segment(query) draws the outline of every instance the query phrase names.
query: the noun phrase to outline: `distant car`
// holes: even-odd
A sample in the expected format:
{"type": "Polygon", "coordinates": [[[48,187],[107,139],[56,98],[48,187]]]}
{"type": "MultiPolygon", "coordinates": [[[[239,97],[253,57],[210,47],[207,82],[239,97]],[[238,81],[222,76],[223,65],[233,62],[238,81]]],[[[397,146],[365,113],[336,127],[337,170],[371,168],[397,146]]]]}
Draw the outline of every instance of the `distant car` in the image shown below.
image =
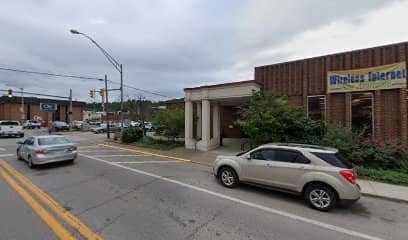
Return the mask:
{"type": "Polygon", "coordinates": [[[140,127],[141,125],[142,124],[138,121],[130,121],[129,125],[131,126],[129,127],[140,127]]]}
{"type": "Polygon", "coordinates": [[[44,136],[32,136],[27,138],[24,142],[20,141],[16,143],[18,143],[18,147],[16,152],[18,159],[27,161],[29,167],[32,168],[36,165],[46,164],[48,163],[66,161],[74,161],[77,157],[77,147],[72,144],[69,140],[62,136],[52,135],[46,135],[44,136]]]}
{"type": "Polygon", "coordinates": [[[151,122],[144,122],[144,128],[148,131],[154,130],[153,129],[153,127],[151,122]]]}
{"type": "Polygon", "coordinates": [[[83,125],[84,125],[84,122],[82,121],[72,121],[72,128],[76,130],[81,130],[83,125]]]}
{"type": "Polygon", "coordinates": [[[18,121],[0,121],[0,136],[11,136],[20,137],[20,138],[24,137],[24,131],[22,127],[18,121]]]}
{"type": "Polygon", "coordinates": [[[103,133],[107,131],[107,124],[105,123],[100,124],[98,127],[96,127],[90,129],[91,131],[92,132],[96,134],[101,133],[103,133]]]}
{"type": "Polygon", "coordinates": [[[40,121],[34,120],[28,120],[23,124],[23,128],[26,129],[36,129],[34,128],[40,129],[42,124],[41,123],[40,121]]]}
{"type": "Polygon", "coordinates": [[[57,132],[58,131],[67,131],[71,128],[69,126],[66,122],[58,121],[54,121],[52,124],[52,126],[53,130],[57,132]]]}
{"type": "Polygon", "coordinates": [[[340,156],[337,149],[313,145],[294,144],[286,143],[274,143],[263,145],[244,153],[239,154],[236,156],[217,156],[213,169],[215,175],[225,187],[235,187],[241,182],[291,193],[303,196],[306,202],[313,208],[322,211],[327,211],[335,207],[337,202],[350,203],[357,201],[360,197],[360,186],[356,183],[354,171],[350,162],[340,156]]]}

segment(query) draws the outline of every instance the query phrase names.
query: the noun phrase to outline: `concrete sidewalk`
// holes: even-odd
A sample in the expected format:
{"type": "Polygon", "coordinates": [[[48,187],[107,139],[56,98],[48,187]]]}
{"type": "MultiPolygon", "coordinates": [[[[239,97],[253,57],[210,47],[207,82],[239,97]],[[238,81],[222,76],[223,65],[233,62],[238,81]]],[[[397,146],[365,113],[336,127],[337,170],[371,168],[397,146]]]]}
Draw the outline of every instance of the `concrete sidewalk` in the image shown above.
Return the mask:
{"type": "MultiPolygon", "coordinates": [[[[212,167],[213,162],[218,155],[231,155],[235,154],[239,152],[239,150],[235,149],[220,147],[214,150],[205,152],[186,149],[182,147],[169,150],[160,150],[148,148],[125,144],[121,144],[117,142],[107,141],[107,143],[127,148],[134,149],[141,151],[170,156],[190,160],[195,163],[212,167]]],[[[362,179],[357,179],[357,183],[361,186],[361,191],[363,195],[391,200],[401,202],[408,202],[408,186],[396,185],[373,181],[362,179]]]]}

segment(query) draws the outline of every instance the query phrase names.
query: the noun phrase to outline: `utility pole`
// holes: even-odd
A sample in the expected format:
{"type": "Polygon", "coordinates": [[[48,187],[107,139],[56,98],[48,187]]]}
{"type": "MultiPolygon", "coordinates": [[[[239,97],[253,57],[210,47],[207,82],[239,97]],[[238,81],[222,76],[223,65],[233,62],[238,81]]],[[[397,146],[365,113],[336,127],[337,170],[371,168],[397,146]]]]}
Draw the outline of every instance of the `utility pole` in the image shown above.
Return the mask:
{"type": "Polygon", "coordinates": [[[122,64],[120,64],[120,78],[121,78],[120,82],[121,102],[121,112],[120,116],[121,124],[121,132],[123,132],[124,124],[124,119],[123,112],[124,108],[123,99],[123,73],[122,64]]]}
{"type": "Polygon", "coordinates": [[[69,117],[69,122],[70,132],[72,129],[72,118],[73,113],[72,98],[72,89],[70,89],[69,98],[69,113],[68,111],[69,117]]]}
{"type": "Polygon", "coordinates": [[[107,75],[105,75],[105,98],[106,96],[105,103],[105,111],[107,123],[107,138],[110,139],[110,135],[109,118],[109,108],[108,91],[109,93],[108,89],[107,80],[107,75]]]}
{"type": "Polygon", "coordinates": [[[24,102],[24,88],[21,88],[21,117],[22,123],[23,125],[25,121],[25,117],[24,102]]]}

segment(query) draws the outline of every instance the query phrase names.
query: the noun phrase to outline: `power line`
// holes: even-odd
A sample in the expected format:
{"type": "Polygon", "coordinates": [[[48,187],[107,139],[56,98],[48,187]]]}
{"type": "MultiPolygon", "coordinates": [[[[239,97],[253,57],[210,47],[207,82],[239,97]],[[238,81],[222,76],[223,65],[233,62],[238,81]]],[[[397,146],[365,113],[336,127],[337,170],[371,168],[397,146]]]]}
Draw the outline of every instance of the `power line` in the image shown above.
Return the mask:
{"type": "Polygon", "coordinates": [[[83,76],[68,75],[62,74],[57,74],[44,72],[32,71],[18,69],[6,68],[0,67],[0,70],[7,71],[11,71],[15,72],[24,73],[34,74],[51,76],[60,77],[72,78],[88,80],[93,80],[104,81],[104,79],[100,78],[89,77],[83,76]]]}
{"type": "MultiPolygon", "coordinates": [[[[168,96],[158,93],[147,90],[146,90],[132,86],[125,84],[123,84],[123,86],[128,88],[136,90],[142,92],[147,93],[149,94],[158,96],[167,98],[172,99],[173,97],[168,96]]],[[[119,83],[109,80],[109,82],[116,84],[120,84],[119,83]]]]}
{"type": "MultiPolygon", "coordinates": [[[[78,79],[91,80],[104,81],[104,79],[100,78],[89,77],[83,76],[69,75],[63,74],[59,74],[43,72],[24,70],[20,69],[6,68],[0,67],[0,70],[5,71],[9,71],[21,73],[25,73],[43,75],[59,77],[74,78],[78,79]]],[[[153,95],[167,98],[172,99],[172,97],[162,94],[143,89],[128,85],[124,84],[122,86],[132,89],[149,94],[153,95]]],[[[107,80],[110,82],[114,84],[121,84],[119,83],[111,80],[107,80]]]]}

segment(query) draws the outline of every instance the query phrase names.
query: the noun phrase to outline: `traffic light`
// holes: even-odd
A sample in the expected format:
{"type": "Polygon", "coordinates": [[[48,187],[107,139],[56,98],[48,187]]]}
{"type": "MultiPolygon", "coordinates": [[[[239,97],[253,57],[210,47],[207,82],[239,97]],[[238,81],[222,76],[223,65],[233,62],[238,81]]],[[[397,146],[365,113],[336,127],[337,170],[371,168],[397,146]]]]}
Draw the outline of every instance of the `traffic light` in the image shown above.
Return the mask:
{"type": "Polygon", "coordinates": [[[12,96],[12,89],[8,89],[8,97],[11,98],[12,96]]]}
{"type": "Polygon", "coordinates": [[[89,94],[90,98],[94,98],[95,97],[94,92],[94,90],[90,90],[89,94]]]}
{"type": "Polygon", "coordinates": [[[105,95],[105,88],[101,88],[103,89],[100,89],[100,94],[103,98],[105,95]]]}

